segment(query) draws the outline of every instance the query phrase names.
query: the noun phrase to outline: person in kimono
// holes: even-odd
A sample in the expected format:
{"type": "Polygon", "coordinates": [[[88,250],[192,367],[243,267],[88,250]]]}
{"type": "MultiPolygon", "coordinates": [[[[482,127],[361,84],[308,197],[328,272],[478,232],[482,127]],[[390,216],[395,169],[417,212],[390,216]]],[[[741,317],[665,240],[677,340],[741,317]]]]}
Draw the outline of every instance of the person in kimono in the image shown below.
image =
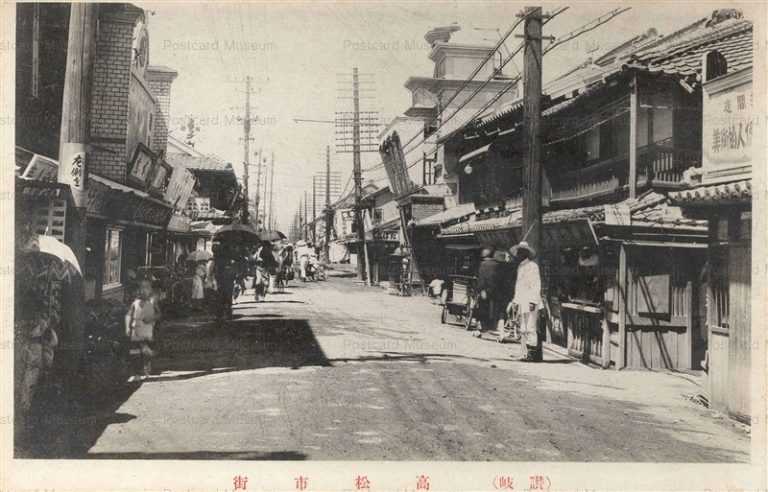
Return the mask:
{"type": "Polygon", "coordinates": [[[544,307],[541,294],[541,278],[538,264],[534,260],[535,252],[526,241],[522,241],[510,250],[510,253],[516,257],[518,261],[517,273],[514,296],[512,300],[512,310],[518,317],[521,335],[521,347],[525,354],[522,360],[528,362],[541,362],[543,357],[539,347],[538,330],[539,311],[544,307]]]}

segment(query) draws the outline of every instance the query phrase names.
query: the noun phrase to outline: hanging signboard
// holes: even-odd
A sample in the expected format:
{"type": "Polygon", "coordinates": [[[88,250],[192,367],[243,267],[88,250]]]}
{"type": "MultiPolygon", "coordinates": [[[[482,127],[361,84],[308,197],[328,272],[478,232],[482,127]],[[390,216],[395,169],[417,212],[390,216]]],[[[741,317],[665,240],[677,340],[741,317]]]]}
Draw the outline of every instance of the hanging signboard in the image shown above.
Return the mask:
{"type": "Polygon", "coordinates": [[[387,138],[381,146],[379,152],[387,174],[389,179],[390,187],[395,197],[403,196],[412,190],[414,186],[409,176],[399,136],[396,131],[391,136],[387,138]]]}
{"type": "Polygon", "coordinates": [[[58,162],[52,159],[36,154],[34,154],[32,158],[24,170],[21,176],[24,179],[48,182],[56,182],[58,173],[58,162]]]}
{"type": "Polygon", "coordinates": [[[144,145],[139,143],[136,148],[133,158],[129,164],[127,178],[129,183],[142,190],[146,190],[149,184],[150,179],[153,174],[154,160],[154,156],[150,150],[144,145]]]}
{"type": "Polygon", "coordinates": [[[166,191],[173,169],[170,165],[163,161],[158,161],[155,166],[149,182],[149,192],[156,196],[163,197],[166,191]]]}
{"type": "Polygon", "coordinates": [[[195,176],[188,170],[181,166],[177,166],[172,171],[164,197],[165,201],[171,204],[178,210],[182,210],[186,208],[189,201],[190,196],[195,184],[195,176]]]}

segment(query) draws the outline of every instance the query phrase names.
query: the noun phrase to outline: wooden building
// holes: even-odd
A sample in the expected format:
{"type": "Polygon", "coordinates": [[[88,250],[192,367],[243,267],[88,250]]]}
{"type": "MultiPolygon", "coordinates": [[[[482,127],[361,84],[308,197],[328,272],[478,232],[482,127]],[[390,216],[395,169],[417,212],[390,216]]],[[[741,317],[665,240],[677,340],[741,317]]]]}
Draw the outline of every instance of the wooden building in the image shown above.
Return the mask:
{"type": "MultiPolygon", "coordinates": [[[[699,369],[706,350],[705,305],[701,279],[706,260],[707,224],[703,218],[684,217],[679,206],[671,204],[666,194],[686,188],[686,170],[701,167],[702,124],[701,75],[703,54],[717,47],[735,71],[751,62],[752,24],[732,9],[698,21],[664,38],[651,29],[546,85],[543,105],[544,249],[539,256],[547,308],[548,340],[587,360],[617,368],[699,369]]],[[[522,101],[503,113],[481,119],[441,141],[445,153],[444,172],[457,178],[459,202],[475,204],[479,211],[464,217],[460,223],[442,227],[437,237],[448,242],[471,237],[475,242],[507,249],[521,239],[520,218],[523,177],[522,101]]]]}
{"type": "Polygon", "coordinates": [[[703,143],[703,166],[694,175],[692,188],[672,194],[673,200],[685,209],[689,216],[709,219],[709,234],[706,317],[709,344],[706,368],[708,373],[708,390],[711,407],[727,412],[735,418],[749,422],[751,414],[751,373],[752,353],[755,348],[751,332],[751,266],[752,192],[753,130],[760,112],[753,101],[752,66],[731,71],[725,58],[718,50],[707,55],[703,100],[705,120],[705,137],[703,143]]]}

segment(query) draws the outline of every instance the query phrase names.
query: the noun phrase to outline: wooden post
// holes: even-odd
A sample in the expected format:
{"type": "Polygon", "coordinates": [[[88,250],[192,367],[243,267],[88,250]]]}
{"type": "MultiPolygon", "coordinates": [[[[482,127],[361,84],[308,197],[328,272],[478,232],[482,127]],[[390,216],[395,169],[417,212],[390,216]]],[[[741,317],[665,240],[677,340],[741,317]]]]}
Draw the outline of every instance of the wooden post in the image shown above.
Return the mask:
{"type": "MultiPolygon", "coordinates": [[[[92,69],[95,56],[98,9],[97,3],[72,3],[70,7],[69,26],[59,146],[58,182],[70,184],[74,207],[67,224],[69,243],[84,273],[86,268],[88,159],[89,129],[91,106],[92,69]]],[[[63,370],[73,377],[82,353],[83,329],[85,322],[85,278],[79,278],[74,281],[63,304],[71,309],[64,309],[68,329],[62,335],[62,343],[57,353],[61,352],[63,370]]]]}
{"type": "Polygon", "coordinates": [[[331,221],[333,212],[331,208],[330,193],[330,179],[331,175],[330,166],[330,146],[326,146],[326,179],[325,202],[325,235],[324,254],[326,262],[330,263],[330,243],[332,227],[331,221]]]}
{"type": "Polygon", "coordinates": [[[638,80],[636,74],[631,82],[630,105],[630,128],[628,186],[629,186],[629,198],[634,199],[637,195],[637,159],[638,137],[638,80]]]}
{"type": "MultiPolygon", "coordinates": [[[[528,231],[527,241],[541,259],[543,253],[541,240],[542,234],[541,198],[542,185],[540,131],[542,87],[542,7],[526,7],[524,13],[525,17],[524,38],[524,71],[523,124],[525,148],[524,162],[525,172],[522,211],[522,231],[528,231]]],[[[544,344],[539,325],[536,350],[540,355],[544,344]]]]}
{"type": "Polygon", "coordinates": [[[362,190],[361,158],[360,127],[359,88],[358,71],[358,67],[353,67],[353,105],[354,109],[353,116],[353,170],[354,186],[355,208],[355,222],[357,225],[358,238],[361,245],[360,251],[366,259],[363,261],[358,261],[358,274],[361,281],[366,282],[367,254],[364,225],[361,206],[362,190]]]}
{"type": "Polygon", "coordinates": [[[626,343],[627,335],[626,331],[627,307],[626,297],[627,293],[627,254],[626,247],[622,244],[620,247],[619,264],[618,294],[618,302],[619,312],[618,327],[619,345],[615,368],[619,370],[624,368],[626,364],[626,343]]]}
{"type": "Polygon", "coordinates": [[[602,358],[601,365],[603,369],[607,369],[610,365],[610,354],[611,350],[610,339],[610,325],[608,319],[608,310],[604,305],[603,310],[603,317],[601,325],[602,329],[602,358]]]}
{"type": "Polygon", "coordinates": [[[541,253],[541,156],[540,132],[542,76],[542,22],[541,7],[526,7],[524,66],[524,127],[525,149],[524,163],[525,169],[525,185],[522,208],[523,216],[522,231],[529,231],[527,241],[537,253],[541,253]]]}

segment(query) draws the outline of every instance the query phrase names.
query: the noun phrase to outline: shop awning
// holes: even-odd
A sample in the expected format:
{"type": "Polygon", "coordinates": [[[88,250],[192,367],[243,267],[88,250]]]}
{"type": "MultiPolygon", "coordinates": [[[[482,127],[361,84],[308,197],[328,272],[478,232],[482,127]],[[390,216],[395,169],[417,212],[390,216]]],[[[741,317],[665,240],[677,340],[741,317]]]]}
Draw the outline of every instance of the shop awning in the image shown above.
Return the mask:
{"type": "MultiPolygon", "coordinates": [[[[682,241],[697,242],[699,236],[707,230],[706,220],[692,219],[684,216],[680,207],[670,204],[670,200],[663,194],[649,192],[637,198],[618,203],[545,212],[542,218],[543,225],[542,242],[553,247],[564,246],[579,246],[596,245],[600,241],[596,229],[600,229],[605,238],[623,238],[627,240],[637,240],[639,235],[665,237],[676,237],[682,241]],[[615,217],[622,210],[626,217],[615,217]]],[[[442,228],[438,237],[444,238],[474,236],[480,244],[512,244],[520,240],[522,219],[520,210],[512,210],[499,217],[468,221],[442,228]]]]}
{"type": "Polygon", "coordinates": [[[483,246],[477,243],[450,243],[445,245],[445,248],[449,250],[457,250],[462,251],[479,249],[483,246]]]}
{"type": "Polygon", "coordinates": [[[477,157],[481,156],[486,155],[492,144],[488,144],[486,145],[467,153],[463,155],[459,158],[459,163],[463,163],[477,157]]]}
{"type": "Polygon", "coordinates": [[[474,203],[465,203],[447,209],[441,212],[420,220],[415,223],[415,227],[422,227],[440,225],[455,220],[461,219],[475,213],[476,209],[474,203]]]}
{"type": "Polygon", "coordinates": [[[147,193],[97,175],[93,174],[89,176],[87,204],[87,213],[91,216],[123,224],[156,229],[165,229],[173,213],[172,205],[151,196],[147,193]]]}

